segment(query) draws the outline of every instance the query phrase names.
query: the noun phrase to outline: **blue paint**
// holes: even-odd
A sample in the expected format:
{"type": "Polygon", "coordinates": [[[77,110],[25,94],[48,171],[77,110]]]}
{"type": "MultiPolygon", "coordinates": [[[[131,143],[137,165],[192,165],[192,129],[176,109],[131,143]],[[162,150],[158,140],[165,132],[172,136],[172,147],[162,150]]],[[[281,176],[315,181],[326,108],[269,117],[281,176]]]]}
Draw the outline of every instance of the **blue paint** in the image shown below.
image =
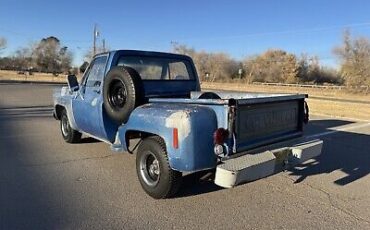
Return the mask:
{"type": "Polygon", "coordinates": [[[197,105],[172,104],[156,103],[150,103],[137,108],[133,111],[127,123],[119,127],[118,131],[120,141],[125,148],[126,146],[126,133],[130,131],[142,131],[162,137],[165,141],[171,168],[181,171],[195,171],[215,167],[216,162],[216,158],[213,152],[213,133],[217,128],[217,117],[213,110],[205,106],[197,105]],[[172,144],[173,143],[172,134],[173,128],[178,128],[179,132],[189,133],[181,139],[181,135],[179,135],[179,148],[175,149],[172,144]],[[175,114],[184,114],[183,118],[176,121],[174,127],[171,123],[171,117],[175,114]],[[188,130],[181,130],[181,123],[185,123],[189,124],[188,130]]]}

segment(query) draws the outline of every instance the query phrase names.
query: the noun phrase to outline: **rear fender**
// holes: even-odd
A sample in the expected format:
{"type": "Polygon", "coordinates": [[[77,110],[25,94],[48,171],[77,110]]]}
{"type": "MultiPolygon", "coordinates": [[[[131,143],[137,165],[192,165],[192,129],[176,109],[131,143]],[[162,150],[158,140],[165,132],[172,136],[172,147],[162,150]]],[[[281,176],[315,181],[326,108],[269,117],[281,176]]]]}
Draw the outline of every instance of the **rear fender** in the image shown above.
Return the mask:
{"type": "Polygon", "coordinates": [[[153,134],[161,137],[165,142],[169,160],[170,167],[175,170],[183,172],[190,171],[196,171],[216,167],[216,158],[213,152],[213,133],[217,127],[217,119],[213,110],[204,106],[196,105],[154,103],[144,105],[135,109],[131,114],[127,123],[119,127],[118,132],[118,137],[122,146],[127,150],[126,132],[135,131],[153,134]],[[174,146],[173,141],[173,129],[178,128],[178,147],[174,146]]]}

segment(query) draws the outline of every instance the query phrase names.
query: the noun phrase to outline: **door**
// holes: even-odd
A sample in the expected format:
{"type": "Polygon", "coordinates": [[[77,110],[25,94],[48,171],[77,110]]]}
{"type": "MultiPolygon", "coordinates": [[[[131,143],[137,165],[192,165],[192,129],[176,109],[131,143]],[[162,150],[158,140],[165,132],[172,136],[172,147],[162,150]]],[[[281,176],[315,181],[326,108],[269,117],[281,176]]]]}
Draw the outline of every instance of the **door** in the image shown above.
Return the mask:
{"type": "Polygon", "coordinates": [[[102,120],[102,104],[103,100],[102,95],[102,87],[103,79],[105,74],[105,70],[107,59],[107,55],[103,55],[95,58],[92,62],[88,69],[85,73],[78,95],[74,101],[73,99],[72,106],[75,120],[77,125],[80,130],[93,136],[102,139],[106,139],[102,120]]]}

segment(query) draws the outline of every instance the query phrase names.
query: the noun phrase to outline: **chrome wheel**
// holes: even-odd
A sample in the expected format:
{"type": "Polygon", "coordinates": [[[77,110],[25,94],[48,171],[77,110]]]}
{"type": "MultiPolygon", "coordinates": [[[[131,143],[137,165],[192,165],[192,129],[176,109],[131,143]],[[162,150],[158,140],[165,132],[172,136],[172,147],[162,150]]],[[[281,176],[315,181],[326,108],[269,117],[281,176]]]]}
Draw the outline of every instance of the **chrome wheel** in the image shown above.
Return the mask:
{"type": "Polygon", "coordinates": [[[168,198],[174,195],[178,190],[181,184],[182,177],[182,173],[172,169],[170,166],[165,143],[161,137],[157,136],[151,136],[143,139],[139,146],[137,151],[136,162],[136,169],[138,178],[141,185],[145,192],[152,197],[156,199],[168,198]]]}
{"type": "Polygon", "coordinates": [[[70,128],[67,116],[62,116],[61,123],[61,129],[63,136],[67,137],[69,135],[70,129],[70,128]]]}
{"type": "Polygon", "coordinates": [[[160,176],[160,167],[158,159],[156,158],[154,154],[148,151],[143,154],[140,160],[140,173],[142,177],[146,184],[152,187],[156,186],[158,184],[160,176]]]}

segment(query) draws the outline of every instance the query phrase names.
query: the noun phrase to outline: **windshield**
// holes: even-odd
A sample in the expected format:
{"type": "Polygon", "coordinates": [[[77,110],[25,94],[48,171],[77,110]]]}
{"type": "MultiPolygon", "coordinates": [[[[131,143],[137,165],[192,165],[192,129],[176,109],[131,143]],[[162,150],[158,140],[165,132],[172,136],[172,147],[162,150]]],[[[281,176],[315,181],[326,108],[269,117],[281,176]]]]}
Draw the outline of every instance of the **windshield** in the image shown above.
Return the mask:
{"type": "Polygon", "coordinates": [[[156,57],[134,56],[122,56],[119,60],[117,66],[125,66],[130,67],[136,70],[139,74],[143,80],[193,80],[194,78],[191,66],[189,62],[185,60],[180,59],[166,58],[156,57]]]}

